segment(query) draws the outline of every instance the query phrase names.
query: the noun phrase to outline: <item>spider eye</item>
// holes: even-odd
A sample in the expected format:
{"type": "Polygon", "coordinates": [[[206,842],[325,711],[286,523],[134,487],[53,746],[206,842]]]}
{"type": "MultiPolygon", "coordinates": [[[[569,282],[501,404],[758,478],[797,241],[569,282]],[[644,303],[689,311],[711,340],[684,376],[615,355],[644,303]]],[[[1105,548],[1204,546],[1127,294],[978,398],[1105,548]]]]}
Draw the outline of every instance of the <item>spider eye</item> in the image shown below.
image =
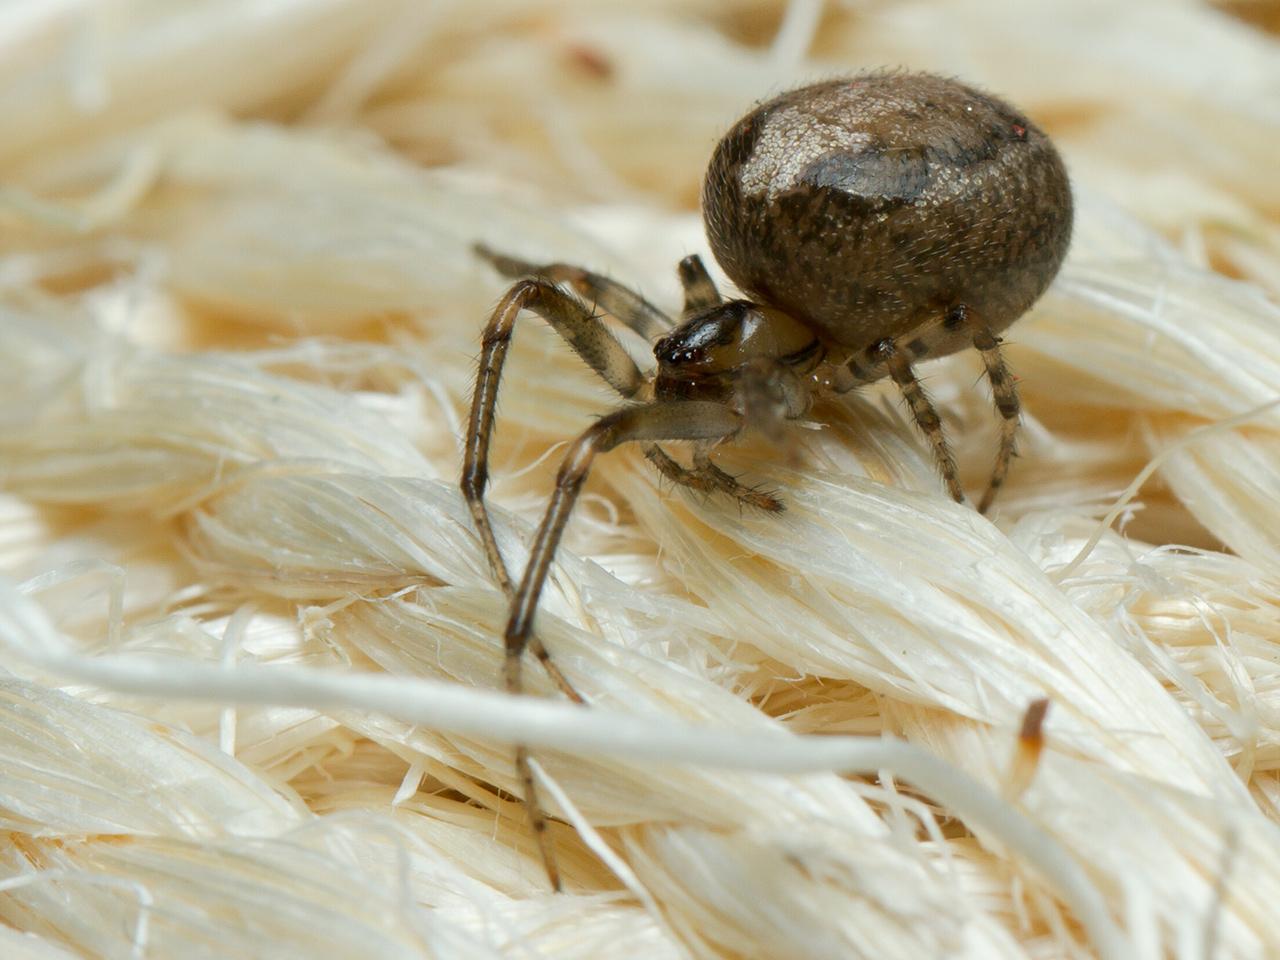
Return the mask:
{"type": "Polygon", "coordinates": [[[722,368],[732,365],[740,339],[746,308],[742,303],[731,303],[717,306],[709,311],[694,317],[655,344],[655,355],[662,364],[670,366],[722,368]]]}
{"type": "Polygon", "coordinates": [[[688,339],[677,334],[673,334],[658,341],[654,349],[655,357],[664,365],[676,366],[701,363],[705,360],[706,351],[700,347],[689,343],[688,339]]]}

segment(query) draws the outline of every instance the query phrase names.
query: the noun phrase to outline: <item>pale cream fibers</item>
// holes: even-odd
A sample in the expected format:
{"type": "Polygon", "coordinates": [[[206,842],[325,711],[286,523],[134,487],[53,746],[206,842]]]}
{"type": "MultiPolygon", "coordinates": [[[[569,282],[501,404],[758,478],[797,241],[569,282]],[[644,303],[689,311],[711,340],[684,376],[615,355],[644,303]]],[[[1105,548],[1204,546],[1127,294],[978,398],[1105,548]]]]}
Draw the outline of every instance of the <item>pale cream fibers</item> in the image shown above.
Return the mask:
{"type": "MultiPolygon", "coordinates": [[[[0,664],[0,954],[6,957],[873,958],[1266,958],[1280,955],[1280,182],[1280,54],[1273,2],[1137,1],[1031,5],[1008,0],[428,3],[406,0],[65,0],[0,11],[0,664]],[[565,704],[533,662],[526,700],[499,694],[503,608],[457,489],[459,442],[483,323],[505,284],[470,253],[473,244],[603,269],[674,311],[676,260],[705,247],[696,210],[699,177],[716,136],[756,99],[801,80],[887,64],[956,74],[1020,103],[1061,145],[1078,192],[1077,236],[1062,276],[1006,340],[1025,406],[1022,452],[991,521],[946,499],[924,443],[884,384],[817,407],[781,450],[755,438],[721,453],[722,465],[786,499],[781,518],[667,488],[634,449],[603,457],[573,521],[540,610],[539,632],[591,709],[565,704]],[[547,789],[567,892],[551,895],[517,798],[511,744],[529,743],[547,789]],[[1022,712],[1038,697],[1051,699],[1042,754],[1029,783],[1016,758],[1022,712]]],[[[504,555],[519,569],[565,442],[615,401],[563,344],[532,317],[519,328],[502,395],[491,493],[504,555]]],[[[996,419],[976,356],[959,356],[921,368],[954,437],[968,490],[980,491],[996,445],[996,419]]]]}

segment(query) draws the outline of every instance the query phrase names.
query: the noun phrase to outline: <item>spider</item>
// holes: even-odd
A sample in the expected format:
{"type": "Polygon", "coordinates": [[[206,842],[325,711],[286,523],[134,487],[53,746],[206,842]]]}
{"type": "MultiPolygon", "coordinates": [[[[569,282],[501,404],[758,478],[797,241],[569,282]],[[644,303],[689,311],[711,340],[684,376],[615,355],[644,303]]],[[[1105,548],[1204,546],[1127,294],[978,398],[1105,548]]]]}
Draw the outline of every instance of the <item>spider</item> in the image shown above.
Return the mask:
{"type": "MultiPolygon", "coordinates": [[[[1067,251],[1072,225],[1072,196],[1064,166],[1048,137],[1012,106],[952,79],[924,73],[877,72],[795,88],[755,107],[730,129],[714,150],[702,189],[702,211],[711,250],[745,298],[724,299],[696,254],[677,266],[685,300],[678,324],[629,288],[596,273],[563,263],[536,265],[477,246],[478,254],[514,282],[486,325],[465,443],[461,486],[489,563],[511,604],[505,632],[504,682],[510,692],[522,691],[522,653],[530,649],[567,697],[583,702],[532,630],[538,601],[563,532],[595,457],[625,443],[642,443],[646,457],[667,479],[699,491],[721,493],[762,511],[781,511],[781,501],[746,486],[713,463],[712,449],[751,428],[776,436],[787,421],[802,417],[818,393],[842,393],[888,376],[900,389],[954,500],[964,502],[958,471],[935,408],[913,370],[913,362],[976,347],[982,357],[1002,427],[994,470],[978,510],[985,512],[1005,479],[1015,447],[1020,406],[997,336],[1029,308],[1053,279],[1067,251]],[[589,427],[569,447],[519,585],[512,585],[483,502],[498,386],[516,321],[525,310],[540,316],[627,402],[589,427]],[[655,370],[645,374],[605,326],[603,313],[654,343],[655,370]],[[693,441],[691,464],[683,466],[659,444],[666,441],[693,441]]],[[[553,888],[561,885],[526,751],[518,747],[515,759],[531,821],[553,888]]]]}

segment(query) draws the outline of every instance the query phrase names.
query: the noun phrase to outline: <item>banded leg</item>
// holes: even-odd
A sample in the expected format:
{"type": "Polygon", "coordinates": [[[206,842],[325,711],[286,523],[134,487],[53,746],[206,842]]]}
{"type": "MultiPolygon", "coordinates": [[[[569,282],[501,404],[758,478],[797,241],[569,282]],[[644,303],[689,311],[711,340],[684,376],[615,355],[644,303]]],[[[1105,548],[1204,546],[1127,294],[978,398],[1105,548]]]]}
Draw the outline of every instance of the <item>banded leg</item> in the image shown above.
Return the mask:
{"type": "Polygon", "coordinates": [[[651,340],[671,329],[673,323],[661,310],[624,285],[601,275],[573,265],[558,262],[540,265],[498,253],[481,244],[474,246],[475,252],[507,277],[513,280],[534,277],[545,279],[553,284],[564,283],[589,302],[599,307],[647,340],[651,340]]]}
{"type": "Polygon", "coordinates": [[[915,376],[905,352],[890,339],[885,339],[874,345],[870,352],[873,359],[884,362],[890,375],[900,389],[908,403],[915,421],[931,445],[936,463],[952,498],[963,504],[964,497],[959,478],[959,472],[944,433],[940,419],[933,404],[923,386],[915,376]]]}
{"type": "Polygon", "coordinates": [[[987,512],[1004,482],[1012,459],[1016,454],[1016,441],[1020,418],[1020,406],[1015,380],[1008,368],[1000,348],[1000,339],[985,327],[977,330],[974,336],[974,345],[981,354],[992,389],[994,402],[1001,418],[1000,444],[989,485],[980,502],[978,509],[982,514],[987,512]]]}
{"type": "Polygon", "coordinates": [[[710,458],[709,452],[700,448],[695,452],[693,469],[686,468],[672,458],[659,446],[653,445],[645,449],[645,456],[665,477],[673,482],[707,494],[718,492],[734,497],[740,504],[771,512],[779,512],[786,508],[781,500],[771,494],[742,484],[735,477],[718,467],[710,458]]]}
{"type": "MultiPolygon", "coordinates": [[[[513,587],[495,538],[484,500],[488,479],[488,462],[500,377],[518,316],[525,308],[543,317],[604,380],[625,398],[634,395],[644,383],[643,375],[603,323],[582,304],[545,279],[531,278],[516,283],[497,305],[485,329],[477,377],[468,424],[460,486],[469,507],[490,566],[505,595],[512,597],[513,587]]],[[[554,665],[540,642],[535,641],[531,647],[559,688],[575,702],[583,700],[554,665]]]]}
{"type": "Polygon", "coordinates": [[[678,265],[678,273],[684,293],[684,305],[683,314],[685,318],[721,303],[721,297],[700,257],[696,254],[683,258],[678,265]]]}
{"type": "MultiPolygon", "coordinates": [[[[504,679],[508,692],[522,692],[522,653],[533,641],[532,629],[538,602],[560,539],[595,457],[626,442],[651,440],[709,440],[729,437],[741,428],[741,417],[727,406],[706,402],[659,402],[620,409],[596,422],[573,443],[560,468],[554,493],[536,535],[521,583],[513,598],[504,637],[505,647],[504,679]]],[[[547,819],[541,808],[526,749],[522,747],[516,751],[517,772],[522,781],[530,825],[538,841],[553,888],[561,889],[554,851],[547,832],[547,819]]]]}

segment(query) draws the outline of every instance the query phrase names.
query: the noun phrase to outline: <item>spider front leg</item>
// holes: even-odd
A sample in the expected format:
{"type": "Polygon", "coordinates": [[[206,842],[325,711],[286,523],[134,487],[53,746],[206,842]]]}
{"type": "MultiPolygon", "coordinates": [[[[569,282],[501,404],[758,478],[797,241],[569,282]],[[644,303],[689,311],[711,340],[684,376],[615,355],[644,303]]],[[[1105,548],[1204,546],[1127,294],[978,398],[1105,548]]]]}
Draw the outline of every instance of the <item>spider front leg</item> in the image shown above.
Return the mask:
{"type": "Polygon", "coordinates": [[[558,473],[555,491],[535,537],[523,578],[514,596],[506,632],[506,676],[508,689],[519,690],[521,686],[520,656],[530,641],[535,610],[556,550],[575,503],[595,457],[627,442],[673,440],[720,440],[737,434],[742,426],[742,417],[727,405],[706,401],[660,401],[621,409],[596,422],[576,440],[566,456],[558,473]]]}
{"type": "MultiPolygon", "coordinates": [[[[517,319],[525,308],[543,317],[604,380],[624,397],[634,396],[645,383],[645,377],[597,316],[545,278],[529,278],[516,283],[497,305],[485,329],[477,377],[468,423],[460,488],[469,507],[492,572],[508,598],[513,594],[513,587],[495,537],[484,500],[488,479],[488,460],[501,375],[517,319]]],[[[553,663],[541,642],[534,641],[531,647],[559,688],[574,701],[583,702],[581,697],[553,663]]]]}
{"type": "MultiPolygon", "coordinates": [[[[537,641],[533,633],[534,615],[558,545],[595,456],[627,442],[669,440],[712,440],[730,437],[741,429],[741,417],[729,407],[713,402],[659,402],[624,408],[598,420],[573,443],[559,470],[555,491],[535,537],[523,578],[512,600],[504,637],[505,649],[504,676],[508,692],[519,693],[523,690],[522,654],[537,641]]],[[[516,768],[522,781],[531,827],[539,843],[548,875],[555,889],[561,889],[553,847],[547,833],[547,820],[539,804],[537,791],[526,748],[517,747],[516,768]]]]}

